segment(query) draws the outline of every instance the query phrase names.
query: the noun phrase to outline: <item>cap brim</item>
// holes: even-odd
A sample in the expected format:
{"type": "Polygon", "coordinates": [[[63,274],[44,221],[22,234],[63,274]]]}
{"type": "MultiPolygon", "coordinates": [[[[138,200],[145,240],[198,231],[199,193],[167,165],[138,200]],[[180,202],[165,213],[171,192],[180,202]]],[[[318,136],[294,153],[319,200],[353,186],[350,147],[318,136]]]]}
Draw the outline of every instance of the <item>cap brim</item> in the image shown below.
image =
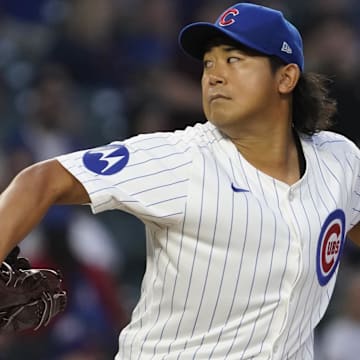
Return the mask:
{"type": "Polygon", "coordinates": [[[238,34],[234,35],[232,32],[228,31],[224,28],[220,28],[211,23],[203,22],[197,22],[184,27],[181,31],[179,35],[179,44],[183,51],[189,55],[197,59],[202,60],[205,51],[207,46],[211,40],[219,36],[225,36],[235,41],[252,49],[260,52],[266,54],[265,50],[256,47],[238,34]]]}
{"type": "Polygon", "coordinates": [[[200,60],[202,59],[206,46],[211,39],[215,37],[221,35],[225,34],[212,24],[203,22],[201,23],[194,23],[187,26],[183,28],[179,35],[179,42],[180,46],[184,52],[193,57],[200,60]]]}

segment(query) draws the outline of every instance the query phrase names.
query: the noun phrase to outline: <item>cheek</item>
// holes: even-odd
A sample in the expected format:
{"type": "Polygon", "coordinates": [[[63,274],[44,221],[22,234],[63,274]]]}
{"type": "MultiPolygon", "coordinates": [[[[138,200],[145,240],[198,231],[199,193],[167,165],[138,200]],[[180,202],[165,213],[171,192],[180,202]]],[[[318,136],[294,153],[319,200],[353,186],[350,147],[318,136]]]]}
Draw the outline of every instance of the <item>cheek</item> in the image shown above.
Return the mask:
{"type": "Polygon", "coordinates": [[[258,74],[251,73],[240,76],[237,75],[239,74],[235,74],[233,83],[235,86],[243,96],[258,92],[259,88],[263,86],[263,83],[258,74]]]}
{"type": "Polygon", "coordinates": [[[260,72],[255,72],[247,77],[248,81],[247,82],[248,90],[256,94],[261,95],[261,94],[266,96],[267,93],[274,90],[274,87],[273,78],[269,76],[268,72],[264,72],[258,71],[260,72]]]}
{"type": "Polygon", "coordinates": [[[206,101],[207,88],[206,88],[204,79],[202,79],[201,86],[202,103],[203,111],[206,113],[204,114],[208,114],[209,106],[207,100],[206,101]]]}
{"type": "Polygon", "coordinates": [[[206,99],[205,93],[204,95],[204,91],[202,94],[202,107],[205,114],[207,114],[209,110],[208,102],[204,99],[206,99]]]}
{"type": "Polygon", "coordinates": [[[273,97],[272,92],[266,80],[262,81],[252,81],[255,79],[251,79],[245,84],[243,84],[241,90],[237,92],[234,98],[236,104],[238,104],[239,111],[251,111],[262,106],[262,104],[268,103],[273,97]]]}

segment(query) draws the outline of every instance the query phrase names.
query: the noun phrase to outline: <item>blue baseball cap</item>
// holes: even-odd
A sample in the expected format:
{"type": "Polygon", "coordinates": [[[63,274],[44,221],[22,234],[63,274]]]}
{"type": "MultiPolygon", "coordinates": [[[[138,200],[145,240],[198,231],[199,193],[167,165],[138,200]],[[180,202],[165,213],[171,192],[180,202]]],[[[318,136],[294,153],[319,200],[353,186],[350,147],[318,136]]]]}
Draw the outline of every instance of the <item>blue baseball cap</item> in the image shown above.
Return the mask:
{"type": "Polygon", "coordinates": [[[198,22],[187,25],[181,31],[179,35],[179,43],[184,52],[197,59],[202,59],[207,45],[210,41],[216,37],[224,35],[237,42],[249,48],[269,56],[275,56],[281,59],[285,64],[294,63],[298,65],[302,72],[304,69],[304,61],[302,39],[300,34],[296,27],[285,18],[282,12],[266,7],[250,3],[238,3],[224,11],[219,17],[214,24],[206,22],[198,22]]]}

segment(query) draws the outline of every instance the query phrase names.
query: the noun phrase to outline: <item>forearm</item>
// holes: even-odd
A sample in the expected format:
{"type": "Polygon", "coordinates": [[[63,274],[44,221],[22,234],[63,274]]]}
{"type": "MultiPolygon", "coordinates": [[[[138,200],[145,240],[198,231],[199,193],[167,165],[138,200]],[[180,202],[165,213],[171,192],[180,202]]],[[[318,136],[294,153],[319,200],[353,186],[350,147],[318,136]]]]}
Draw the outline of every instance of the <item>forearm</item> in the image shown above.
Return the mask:
{"type": "Polygon", "coordinates": [[[353,227],[352,230],[349,231],[347,235],[356,245],[360,246],[360,223],[359,223],[353,227]]]}
{"type": "Polygon", "coordinates": [[[26,169],[17,175],[8,187],[0,196],[0,261],[2,261],[15,245],[19,243],[41,220],[48,210],[50,206],[56,203],[83,203],[89,200],[83,187],[56,161],[49,161],[37,164],[26,169]]]}
{"type": "Polygon", "coordinates": [[[14,246],[30,232],[40,221],[51,204],[53,200],[48,191],[44,187],[42,183],[41,177],[36,168],[31,167],[25,170],[18,175],[4,192],[0,196],[0,261],[2,261],[14,246]]]}

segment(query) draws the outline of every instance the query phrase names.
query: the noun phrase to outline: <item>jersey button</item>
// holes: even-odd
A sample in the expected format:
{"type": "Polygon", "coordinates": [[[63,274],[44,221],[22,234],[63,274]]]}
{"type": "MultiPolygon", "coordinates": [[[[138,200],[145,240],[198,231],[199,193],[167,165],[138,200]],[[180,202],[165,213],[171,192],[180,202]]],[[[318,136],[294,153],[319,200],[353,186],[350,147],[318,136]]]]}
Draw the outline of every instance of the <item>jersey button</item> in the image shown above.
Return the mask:
{"type": "Polygon", "coordinates": [[[289,191],[288,197],[289,201],[293,201],[294,199],[294,195],[293,191],[289,191]]]}

